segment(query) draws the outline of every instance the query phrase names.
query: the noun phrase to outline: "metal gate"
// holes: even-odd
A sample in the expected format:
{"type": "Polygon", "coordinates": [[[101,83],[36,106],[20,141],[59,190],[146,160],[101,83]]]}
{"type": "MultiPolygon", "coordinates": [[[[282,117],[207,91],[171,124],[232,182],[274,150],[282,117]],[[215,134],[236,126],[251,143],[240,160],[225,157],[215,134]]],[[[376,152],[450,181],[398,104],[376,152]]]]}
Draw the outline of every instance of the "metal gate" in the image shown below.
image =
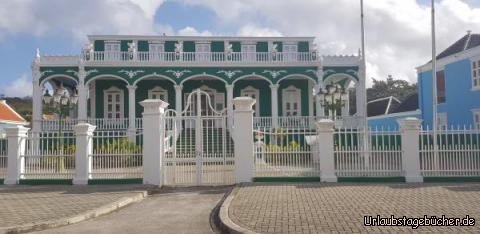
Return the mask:
{"type": "Polygon", "coordinates": [[[230,133],[228,117],[225,109],[221,110],[215,110],[212,106],[212,98],[209,93],[198,89],[191,93],[187,98],[185,108],[181,113],[171,110],[167,111],[165,120],[165,156],[163,160],[163,177],[165,185],[217,185],[232,184],[235,182],[234,175],[234,160],[233,141],[230,133]]]}

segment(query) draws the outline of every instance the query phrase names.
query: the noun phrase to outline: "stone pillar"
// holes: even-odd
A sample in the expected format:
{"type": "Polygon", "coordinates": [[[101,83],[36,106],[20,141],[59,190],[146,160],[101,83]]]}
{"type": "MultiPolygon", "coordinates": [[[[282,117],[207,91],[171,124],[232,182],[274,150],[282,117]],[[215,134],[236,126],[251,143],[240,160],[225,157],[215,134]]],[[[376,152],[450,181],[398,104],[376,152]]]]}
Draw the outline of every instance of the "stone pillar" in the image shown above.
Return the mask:
{"type": "Polygon", "coordinates": [[[321,182],[337,182],[337,176],[335,175],[334,160],[334,140],[333,142],[334,134],[334,122],[329,119],[323,119],[316,122],[317,128],[317,132],[318,134],[317,141],[320,157],[320,178],[321,182]]]}
{"type": "Polygon", "coordinates": [[[143,118],[144,129],[143,136],[143,173],[144,171],[143,183],[160,186],[163,184],[162,168],[164,155],[164,147],[165,129],[164,118],[165,110],[168,106],[168,103],[158,99],[148,99],[139,103],[144,107],[143,118]]]}
{"type": "Polygon", "coordinates": [[[233,107],[233,92],[234,86],[232,85],[226,85],[227,104],[227,115],[228,127],[229,129],[232,127],[233,107]]]}
{"type": "Polygon", "coordinates": [[[406,118],[398,120],[400,127],[401,132],[402,152],[402,165],[405,175],[406,182],[423,182],[423,178],[420,171],[420,158],[419,145],[420,125],[420,121],[416,118],[406,118]]]}
{"type": "Polygon", "coordinates": [[[129,85],[127,86],[128,92],[128,124],[129,124],[127,132],[127,136],[130,141],[135,142],[136,140],[136,128],[135,123],[136,113],[135,92],[137,87],[135,86],[129,85]]]}
{"type": "Polygon", "coordinates": [[[88,90],[85,86],[85,81],[84,83],[85,75],[85,71],[83,65],[79,67],[78,77],[79,81],[77,86],[78,96],[78,104],[77,108],[78,118],[79,121],[86,122],[87,118],[87,94],[88,90]]]}
{"type": "Polygon", "coordinates": [[[273,128],[277,128],[278,126],[278,89],[279,85],[277,84],[272,84],[271,86],[270,84],[271,92],[271,106],[272,126],[273,128]]]}
{"type": "Polygon", "coordinates": [[[87,123],[80,123],[74,126],[74,130],[76,139],[75,167],[75,175],[73,180],[73,184],[83,185],[87,185],[89,179],[91,179],[92,164],[92,160],[90,156],[93,151],[93,133],[96,127],[87,123]]]}
{"type": "Polygon", "coordinates": [[[255,100],[249,97],[238,97],[233,100],[235,106],[234,115],[234,127],[233,131],[235,160],[235,179],[236,183],[251,182],[254,176],[254,152],[253,129],[253,111],[252,107],[255,103],[255,100]]]}
{"type": "Polygon", "coordinates": [[[25,169],[25,161],[23,157],[21,157],[25,154],[26,146],[26,142],[27,134],[29,129],[22,126],[15,126],[17,127],[9,128],[5,129],[8,142],[7,174],[4,183],[8,185],[18,184],[18,183],[21,178],[21,174],[23,174],[25,169]]]}
{"type": "Polygon", "coordinates": [[[345,101],[344,106],[343,106],[341,111],[342,111],[341,115],[343,116],[341,117],[345,117],[349,116],[349,99],[350,95],[348,91],[348,88],[346,92],[347,99],[345,101]]]}
{"type": "Polygon", "coordinates": [[[174,85],[175,91],[175,110],[179,116],[183,108],[182,105],[182,90],[183,86],[181,85],[174,85]]]}

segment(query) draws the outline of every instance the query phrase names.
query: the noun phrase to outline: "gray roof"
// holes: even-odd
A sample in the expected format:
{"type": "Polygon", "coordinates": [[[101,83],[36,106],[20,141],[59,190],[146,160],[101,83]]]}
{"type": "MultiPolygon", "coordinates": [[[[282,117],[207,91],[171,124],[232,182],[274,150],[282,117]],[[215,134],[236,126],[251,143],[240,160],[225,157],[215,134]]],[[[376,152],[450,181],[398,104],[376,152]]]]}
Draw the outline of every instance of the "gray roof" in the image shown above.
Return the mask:
{"type": "Polygon", "coordinates": [[[437,60],[446,57],[475,47],[480,46],[480,34],[473,34],[467,33],[467,34],[457,41],[451,45],[437,56],[437,60]]]}

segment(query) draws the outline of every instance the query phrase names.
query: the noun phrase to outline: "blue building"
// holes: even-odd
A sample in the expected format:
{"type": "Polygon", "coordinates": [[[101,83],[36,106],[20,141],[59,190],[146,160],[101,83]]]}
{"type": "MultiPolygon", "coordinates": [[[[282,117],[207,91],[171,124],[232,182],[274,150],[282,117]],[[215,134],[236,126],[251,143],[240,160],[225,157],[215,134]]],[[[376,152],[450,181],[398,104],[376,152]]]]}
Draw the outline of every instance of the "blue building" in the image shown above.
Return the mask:
{"type": "Polygon", "coordinates": [[[421,118],[420,112],[418,104],[418,94],[414,94],[407,97],[402,103],[396,98],[392,96],[369,101],[367,105],[368,121],[369,127],[373,129],[382,129],[389,130],[398,129],[398,119],[410,117],[421,118]]]}
{"type": "MultiPolygon", "coordinates": [[[[439,128],[444,128],[448,126],[470,126],[480,129],[480,34],[473,34],[469,33],[457,41],[437,56],[437,78],[438,122],[439,128]]],[[[424,126],[432,126],[432,118],[433,114],[432,107],[432,66],[430,61],[428,63],[417,68],[418,80],[419,102],[419,106],[424,126]]]]}

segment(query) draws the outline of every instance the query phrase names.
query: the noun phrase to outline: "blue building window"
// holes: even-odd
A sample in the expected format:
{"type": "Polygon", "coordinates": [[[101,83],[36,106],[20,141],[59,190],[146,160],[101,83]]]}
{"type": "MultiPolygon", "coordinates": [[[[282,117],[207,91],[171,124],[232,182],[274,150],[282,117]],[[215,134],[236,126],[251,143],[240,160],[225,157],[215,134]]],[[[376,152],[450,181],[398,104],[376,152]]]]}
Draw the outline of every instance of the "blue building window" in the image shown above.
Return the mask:
{"type": "Polygon", "coordinates": [[[437,72],[437,103],[445,103],[446,101],[445,82],[445,75],[444,70],[437,72]]]}
{"type": "Polygon", "coordinates": [[[472,88],[475,89],[480,89],[480,58],[479,60],[473,61],[472,64],[472,88]]]}

